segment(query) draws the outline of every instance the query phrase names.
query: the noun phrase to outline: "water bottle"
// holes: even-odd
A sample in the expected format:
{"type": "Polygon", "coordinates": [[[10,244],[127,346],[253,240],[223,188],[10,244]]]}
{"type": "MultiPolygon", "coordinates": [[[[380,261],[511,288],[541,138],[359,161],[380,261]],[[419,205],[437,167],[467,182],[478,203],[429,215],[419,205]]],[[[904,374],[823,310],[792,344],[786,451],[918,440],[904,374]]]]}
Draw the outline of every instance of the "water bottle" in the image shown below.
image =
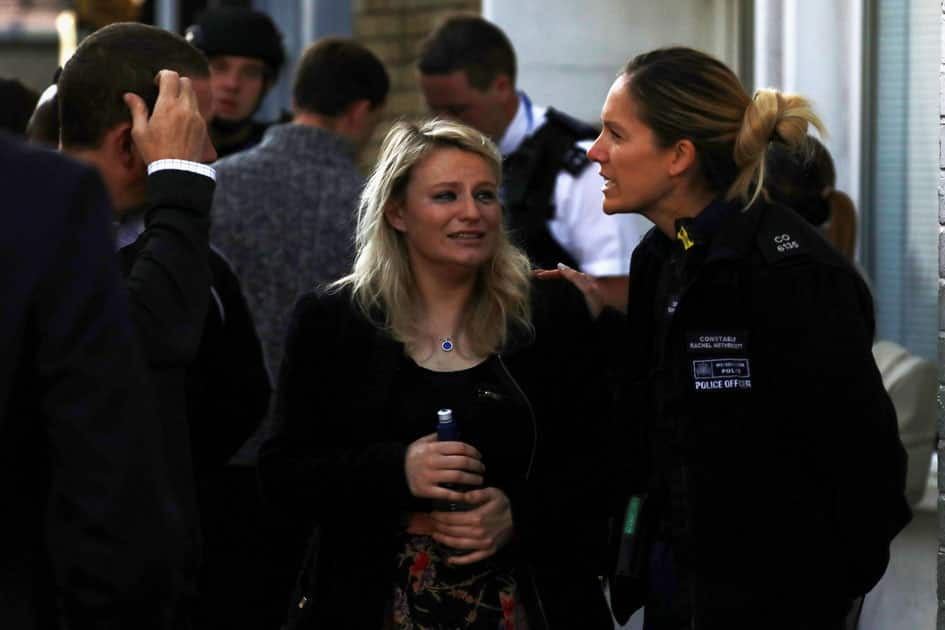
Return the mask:
{"type": "Polygon", "coordinates": [[[460,434],[458,424],[454,421],[451,409],[444,408],[437,411],[437,416],[438,420],[437,427],[437,433],[438,441],[460,441],[460,434]]]}
{"type": "MultiPolygon", "coordinates": [[[[440,409],[437,413],[438,420],[437,425],[437,435],[438,441],[461,441],[460,433],[458,425],[454,420],[451,409],[440,409]]],[[[472,507],[465,503],[440,500],[434,500],[434,510],[451,512],[464,511],[469,511],[472,507]]],[[[470,488],[462,484],[445,483],[441,486],[453,490],[464,491],[470,488]]]]}

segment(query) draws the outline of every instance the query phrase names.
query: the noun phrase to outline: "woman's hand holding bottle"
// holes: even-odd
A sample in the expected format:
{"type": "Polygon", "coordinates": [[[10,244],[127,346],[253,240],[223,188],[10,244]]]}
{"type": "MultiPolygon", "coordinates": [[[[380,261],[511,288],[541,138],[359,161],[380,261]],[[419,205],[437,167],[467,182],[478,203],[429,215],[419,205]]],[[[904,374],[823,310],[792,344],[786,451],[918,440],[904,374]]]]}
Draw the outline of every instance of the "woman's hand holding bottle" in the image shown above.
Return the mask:
{"type": "Polygon", "coordinates": [[[510,541],[514,533],[514,525],[509,498],[500,488],[488,487],[459,494],[461,501],[475,507],[469,511],[457,512],[445,512],[435,511],[430,514],[433,526],[433,537],[438,543],[465,553],[451,556],[447,562],[457,565],[471,564],[485,559],[493,555],[510,541]]]}
{"type": "Polygon", "coordinates": [[[414,497],[453,502],[464,502],[466,495],[462,492],[446,488],[441,484],[459,484],[469,486],[480,486],[483,482],[483,475],[485,468],[481,461],[481,455],[477,449],[463,442],[442,442],[437,440],[437,436],[434,432],[417,440],[408,446],[405,461],[405,471],[409,490],[414,497]]]}

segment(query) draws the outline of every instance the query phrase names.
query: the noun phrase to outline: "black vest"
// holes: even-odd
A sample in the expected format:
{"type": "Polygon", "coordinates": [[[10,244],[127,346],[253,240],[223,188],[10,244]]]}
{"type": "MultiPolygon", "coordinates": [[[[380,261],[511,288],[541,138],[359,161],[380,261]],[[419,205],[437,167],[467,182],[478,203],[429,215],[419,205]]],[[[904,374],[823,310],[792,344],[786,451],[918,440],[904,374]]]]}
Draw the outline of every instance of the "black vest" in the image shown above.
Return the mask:
{"type": "Polygon", "coordinates": [[[576,145],[577,141],[594,139],[598,134],[597,129],[549,107],[546,114],[546,122],[536,133],[526,139],[516,151],[504,159],[504,199],[507,221],[513,241],[526,252],[534,265],[541,268],[554,268],[559,261],[578,269],[575,259],[554,239],[546,223],[555,216],[553,193],[557,176],[563,170],[577,177],[590,163],[586,153],[576,145]]]}

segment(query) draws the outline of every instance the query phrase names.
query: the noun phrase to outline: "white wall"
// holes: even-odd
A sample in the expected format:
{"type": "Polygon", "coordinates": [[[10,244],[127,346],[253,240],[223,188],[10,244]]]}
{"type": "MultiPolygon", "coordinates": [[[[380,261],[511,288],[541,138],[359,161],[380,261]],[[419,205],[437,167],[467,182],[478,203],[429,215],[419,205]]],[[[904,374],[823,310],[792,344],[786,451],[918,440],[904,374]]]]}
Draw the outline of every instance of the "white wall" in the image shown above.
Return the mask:
{"type": "Polygon", "coordinates": [[[516,50],[519,66],[518,86],[525,90],[536,103],[553,106],[579,118],[596,123],[607,91],[620,69],[630,57],[653,48],[675,44],[687,45],[710,52],[735,68],[738,56],[738,16],[736,0],[584,0],[483,0],[483,16],[497,24],[506,32],[516,50]]]}
{"type": "Polygon", "coordinates": [[[847,193],[859,207],[860,185],[862,110],[862,76],[863,68],[862,33],[863,27],[862,0],[834,0],[827,2],[808,0],[756,0],[755,23],[755,87],[775,87],[783,91],[801,94],[811,99],[829,134],[825,143],[834,158],[837,174],[837,188],[847,193]]]}

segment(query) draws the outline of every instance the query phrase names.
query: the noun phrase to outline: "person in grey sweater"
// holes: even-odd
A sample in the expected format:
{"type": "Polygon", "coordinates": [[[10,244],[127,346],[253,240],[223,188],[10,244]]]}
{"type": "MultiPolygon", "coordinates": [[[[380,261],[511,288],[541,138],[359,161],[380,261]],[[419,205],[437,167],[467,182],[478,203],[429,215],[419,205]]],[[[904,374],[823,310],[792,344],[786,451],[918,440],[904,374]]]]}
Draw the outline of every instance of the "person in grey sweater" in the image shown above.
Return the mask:
{"type": "Polygon", "coordinates": [[[380,115],[389,87],[388,75],[378,57],[359,44],[344,38],[326,38],[307,48],[298,65],[293,86],[293,122],[270,127],[259,146],[216,162],[218,182],[212,213],[212,240],[233,264],[240,277],[261,338],[270,371],[278,370],[288,321],[296,298],[316,284],[333,281],[348,272],[353,258],[353,239],[357,201],[364,183],[355,161],[358,148],[369,138],[380,115]]]}

